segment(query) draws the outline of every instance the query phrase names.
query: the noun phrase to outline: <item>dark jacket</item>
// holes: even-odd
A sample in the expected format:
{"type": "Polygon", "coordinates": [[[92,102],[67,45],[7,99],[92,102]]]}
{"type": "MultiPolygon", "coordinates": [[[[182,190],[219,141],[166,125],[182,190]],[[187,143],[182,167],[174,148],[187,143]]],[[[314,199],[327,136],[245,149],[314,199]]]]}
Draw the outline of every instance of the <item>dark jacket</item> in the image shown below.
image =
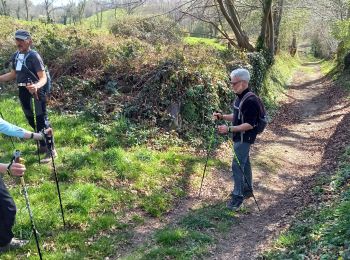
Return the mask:
{"type": "Polygon", "coordinates": [[[244,123],[248,123],[254,127],[254,128],[241,134],[240,132],[234,133],[233,136],[233,142],[239,142],[243,141],[244,142],[253,144],[255,141],[257,135],[257,131],[255,127],[257,123],[259,115],[260,108],[259,107],[259,102],[256,96],[252,96],[246,99],[243,104],[241,108],[242,118],[239,119],[239,105],[245,94],[251,91],[247,89],[241,94],[237,94],[237,98],[234,102],[233,107],[233,111],[234,117],[233,126],[237,126],[244,123]]]}

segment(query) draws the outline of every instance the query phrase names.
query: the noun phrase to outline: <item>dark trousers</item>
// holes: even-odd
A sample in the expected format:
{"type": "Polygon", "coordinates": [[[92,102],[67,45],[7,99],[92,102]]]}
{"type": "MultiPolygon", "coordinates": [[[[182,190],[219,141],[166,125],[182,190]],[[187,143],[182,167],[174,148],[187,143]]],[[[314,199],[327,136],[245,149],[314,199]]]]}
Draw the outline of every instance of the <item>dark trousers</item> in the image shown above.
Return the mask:
{"type": "Polygon", "coordinates": [[[12,228],[15,222],[16,210],[16,206],[5,185],[1,176],[0,177],[0,247],[7,245],[11,241],[13,237],[12,228]]]}
{"type": "MultiPolygon", "coordinates": [[[[22,109],[26,117],[28,122],[30,125],[34,130],[34,131],[39,132],[43,129],[45,128],[45,120],[48,120],[46,105],[46,95],[42,88],[38,92],[39,101],[35,98],[32,97],[32,96],[28,90],[24,87],[19,87],[19,97],[22,107],[22,109]],[[36,124],[35,126],[34,116],[34,112],[32,111],[35,111],[36,118],[36,124]],[[34,99],[34,108],[36,110],[33,110],[33,99],[34,99]]],[[[42,146],[46,146],[45,141],[40,141],[40,145],[42,146]]]]}
{"type": "Polygon", "coordinates": [[[253,186],[252,183],[252,172],[249,155],[251,144],[247,143],[236,142],[234,143],[233,152],[234,152],[233,157],[232,168],[234,184],[234,188],[232,194],[234,195],[243,197],[243,193],[246,191],[251,191],[253,186]]]}

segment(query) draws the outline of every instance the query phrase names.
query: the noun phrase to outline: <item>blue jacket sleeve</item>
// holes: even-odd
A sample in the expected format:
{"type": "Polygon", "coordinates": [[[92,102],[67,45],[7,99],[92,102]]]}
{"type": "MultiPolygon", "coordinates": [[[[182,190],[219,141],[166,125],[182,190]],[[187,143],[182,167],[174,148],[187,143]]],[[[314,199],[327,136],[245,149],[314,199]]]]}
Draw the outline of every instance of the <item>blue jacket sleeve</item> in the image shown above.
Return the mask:
{"type": "Polygon", "coordinates": [[[2,133],[6,135],[11,136],[22,138],[23,138],[25,133],[29,131],[24,130],[26,129],[21,128],[9,123],[6,121],[0,118],[0,133],[2,133]]]}

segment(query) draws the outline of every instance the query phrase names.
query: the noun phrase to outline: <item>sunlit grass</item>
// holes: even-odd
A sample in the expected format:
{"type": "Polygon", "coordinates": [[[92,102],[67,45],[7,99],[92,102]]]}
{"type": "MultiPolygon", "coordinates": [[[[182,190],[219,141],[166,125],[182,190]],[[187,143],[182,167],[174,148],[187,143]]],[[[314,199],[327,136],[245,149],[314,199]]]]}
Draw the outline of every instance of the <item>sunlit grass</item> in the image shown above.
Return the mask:
{"type": "MultiPolygon", "coordinates": [[[[40,241],[46,259],[62,259],[101,258],[111,255],[127,244],[133,227],[144,224],[144,216],[153,217],[161,217],[167,212],[173,209],[175,202],[186,195],[192,185],[191,176],[199,178],[205,162],[205,158],[196,156],[186,151],[185,147],[169,145],[167,137],[164,141],[160,135],[156,140],[169,148],[160,150],[154,149],[146,144],[138,145],[136,130],[131,130],[129,123],[125,124],[125,117],[115,122],[110,126],[104,127],[89,117],[82,115],[63,115],[50,111],[50,118],[55,130],[56,147],[59,155],[55,161],[67,227],[63,228],[59,202],[51,165],[37,165],[36,146],[33,141],[15,140],[15,146],[22,151],[27,169],[25,177],[28,187],[28,192],[36,225],[41,237],[40,241]],[[111,129],[114,136],[118,137],[117,143],[109,136],[111,129]],[[124,217],[131,213],[130,219],[124,217]],[[137,214],[141,210],[143,215],[137,214]]],[[[6,176],[5,180],[18,207],[17,222],[14,228],[15,236],[29,240],[32,236],[30,224],[24,199],[17,181],[6,176]]],[[[1,99],[0,108],[7,120],[29,129],[15,94],[8,94],[1,99]]],[[[28,254],[35,258],[35,241],[31,239],[31,243],[24,248],[1,255],[5,259],[25,259],[28,254]]],[[[10,160],[14,149],[8,137],[0,136],[2,145],[0,151],[3,163],[10,160]]],[[[219,160],[211,159],[209,164],[219,168],[222,164],[219,160]]],[[[190,241],[198,239],[202,241],[201,235],[188,234],[190,241]]],[[[207,245],[210,239],[203,235],[207,245]]]]}
{"type": "Polygon", "coordinates": [[[224,50],[228,47],[219,42],[219,40],[215,39],[204,38],[194,37],[185,37],[184,39],[184,43],[191,45],[200,45],[202,44],[206,46],[210,46],[213,47],[218,50],[224,50]]]}

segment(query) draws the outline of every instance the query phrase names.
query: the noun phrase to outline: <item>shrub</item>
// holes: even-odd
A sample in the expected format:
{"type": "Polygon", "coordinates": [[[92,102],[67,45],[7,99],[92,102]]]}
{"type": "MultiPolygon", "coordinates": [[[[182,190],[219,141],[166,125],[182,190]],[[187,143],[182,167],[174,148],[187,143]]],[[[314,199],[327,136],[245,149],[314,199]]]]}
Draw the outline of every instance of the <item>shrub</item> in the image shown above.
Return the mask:
{"type": "Polygon", "coordinates": [[[126,17],[119,18],[117,22],[113,25],[111,27],[110,31],[115,35],[120,35],[128,37],[133,37],[141,39],[154,44],[157,43],[171,43],[178,42],[182,34],[180,29],[175,22],[171,20],[164,17],[151,18],[143,17],[130,17],[128,16],[126,17]]]}

